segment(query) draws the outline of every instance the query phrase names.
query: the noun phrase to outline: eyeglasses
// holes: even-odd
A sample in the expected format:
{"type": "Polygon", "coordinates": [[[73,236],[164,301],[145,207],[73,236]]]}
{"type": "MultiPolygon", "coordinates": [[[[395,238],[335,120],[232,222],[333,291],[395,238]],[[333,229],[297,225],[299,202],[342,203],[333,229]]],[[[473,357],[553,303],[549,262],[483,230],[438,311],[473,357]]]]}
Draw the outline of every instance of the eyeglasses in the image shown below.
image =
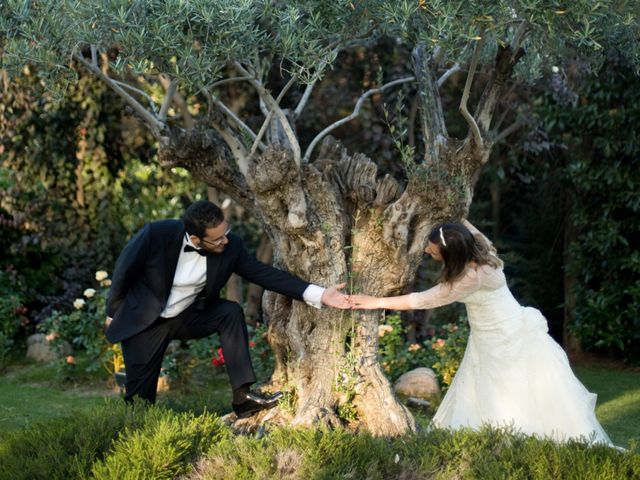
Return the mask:
{"type": "Polygon", "coordinates": [[[223,236],[213,241],[206,240],[205,238],[200,238],[201,242],[209,245],[213,247],[217,247],[222,245],[227,237],[228,234],[230,233],[231,229],[227,229],[224,233],[223,236]]]}

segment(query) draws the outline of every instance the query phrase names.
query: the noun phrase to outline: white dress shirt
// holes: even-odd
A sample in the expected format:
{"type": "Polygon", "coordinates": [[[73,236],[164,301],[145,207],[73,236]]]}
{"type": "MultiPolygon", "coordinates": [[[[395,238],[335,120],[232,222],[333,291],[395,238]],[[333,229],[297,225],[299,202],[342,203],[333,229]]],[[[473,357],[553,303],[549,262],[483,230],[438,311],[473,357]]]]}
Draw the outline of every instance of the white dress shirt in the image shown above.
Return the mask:
{"type": "MultiPolygon", "coordinates": [[[[160,316],[166,318],[171,318],[176,316],[190,306],[198,295],[206,287],[206,267],[207,261],[206,256],[201,255],[196,252],[184,252],[184,246],[189,245],[196,248],[189,236],[185,234],[181,248],[171,290],[165,307],[160,316]]],[[[317,285],[312,284],[307,287],[303,293],[303,300],[308,304],[316,308],[322,308],[321,298],[325,290],[324,288],[317,285]]]]}

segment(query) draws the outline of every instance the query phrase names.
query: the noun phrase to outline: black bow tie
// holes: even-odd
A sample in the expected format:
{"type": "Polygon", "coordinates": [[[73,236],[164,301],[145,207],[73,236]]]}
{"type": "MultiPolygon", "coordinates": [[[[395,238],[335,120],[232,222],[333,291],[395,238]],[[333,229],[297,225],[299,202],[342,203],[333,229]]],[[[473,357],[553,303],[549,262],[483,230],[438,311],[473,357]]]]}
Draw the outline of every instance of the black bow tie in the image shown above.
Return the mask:
{"type": "Polygon", "coordinates": [[[184,249],[182,250],[185,252],[195,252],[202,256],[206,256],[207,252],[205,250],[196,248],[190,245],[185,245],[184,249]]]}

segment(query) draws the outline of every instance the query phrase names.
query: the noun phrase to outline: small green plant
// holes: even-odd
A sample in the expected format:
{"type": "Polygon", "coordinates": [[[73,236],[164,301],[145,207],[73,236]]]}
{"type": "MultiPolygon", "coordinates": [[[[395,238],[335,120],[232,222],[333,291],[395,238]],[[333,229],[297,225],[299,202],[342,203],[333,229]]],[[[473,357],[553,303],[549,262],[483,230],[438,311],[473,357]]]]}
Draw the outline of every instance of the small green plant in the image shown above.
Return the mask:
{"type": "Polygon", "coordinates": [[[405,96],[403,91],[398,96],[393,114],[390,112],[387,104],[383,104],[383,109],[384,121],[387,126],[395,148],[399,155],[407,176],[411,176],[416,173],[416,165],[415,158],[416,152],[415,147],[406,142],[405,138],[408,136],[408,118],[403,111],[405,106],[405,96]]]}
{"type": "Polygon", "coordinates": [[[297,397],[296,395],[295,388],[288,384],[283,386],[282,390],[283,396],[279,399],[278,407],[284,412],[292,416],[296,413],[296,401],[297,397]]]}
{"type": "Polygon", "coordinates": [[[338,370],[334,387],[339,397],[339,403],[337,409],[338,416],[348,423],[354,422],[357,418],[357,409],[353,403],[355,396],[355,388],[358,378],[356,372],[356,365],[358,361],[354,347],[353,338],[353,330],[351,330],[350,340],[347,344],[347,352],[338,370]]]}

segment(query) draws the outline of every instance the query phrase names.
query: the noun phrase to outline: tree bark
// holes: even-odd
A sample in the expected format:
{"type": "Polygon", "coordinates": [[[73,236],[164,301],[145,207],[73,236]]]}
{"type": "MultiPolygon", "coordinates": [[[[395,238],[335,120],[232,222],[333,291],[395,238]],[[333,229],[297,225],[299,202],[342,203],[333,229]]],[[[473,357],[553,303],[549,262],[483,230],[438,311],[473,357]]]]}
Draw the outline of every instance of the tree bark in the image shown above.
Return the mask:
{"type": "MultiPolygon", "coordinates": [[[[253,283],[248,285],[247,291],[245,315],[248,325],[256,325],[261,318],[261,300],[264,292],[263,288],[256,284],[253,283]]],[[[269,239],[267,235],[263,234],[260,239],[260,243],[256,251],[256,258],[266,264],[272,264],[273,250],[269,239]]]]}

